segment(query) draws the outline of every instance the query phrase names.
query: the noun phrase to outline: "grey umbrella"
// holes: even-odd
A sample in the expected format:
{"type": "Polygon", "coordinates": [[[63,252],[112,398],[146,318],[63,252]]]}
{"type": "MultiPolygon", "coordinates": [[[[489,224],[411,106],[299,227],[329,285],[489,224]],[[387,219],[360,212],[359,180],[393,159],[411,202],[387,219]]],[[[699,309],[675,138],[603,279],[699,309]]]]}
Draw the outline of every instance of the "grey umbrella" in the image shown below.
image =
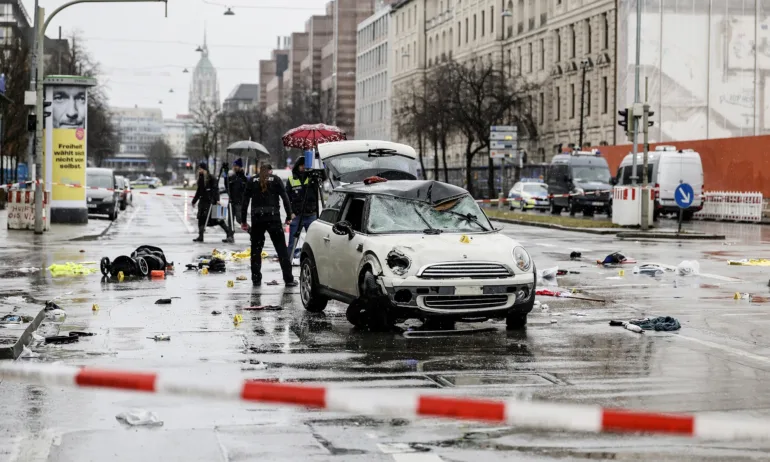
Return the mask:
{"type": "Polygon", "coordinates": [[[249,140],[241,140],[233,143],[227,147],[227,153],[239,156],[247,156],[250,154],[256,155],[258,157],[269,157],[270,154],[266,148],[260,143],[249,140]]]}

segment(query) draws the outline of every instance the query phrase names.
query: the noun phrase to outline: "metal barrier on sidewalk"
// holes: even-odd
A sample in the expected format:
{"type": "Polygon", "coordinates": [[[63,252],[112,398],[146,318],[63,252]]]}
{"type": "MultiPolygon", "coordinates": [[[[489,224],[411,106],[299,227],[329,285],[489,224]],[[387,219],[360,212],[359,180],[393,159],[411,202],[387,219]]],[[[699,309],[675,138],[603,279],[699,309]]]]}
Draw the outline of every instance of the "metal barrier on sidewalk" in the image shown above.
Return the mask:
{"type": "MultiPolygon", "coordinates": [[[[32,230],[35,226],[35,192],[30,190],[12,190],[8,192],[7,211],[7,229],[14,230],[32,230]]],[[[43,228],[45,231],[50,230],[50,222],[48,218],[50,215],[50,192],[44,192],[43,197],[43,209],[42,213],[43,219],[43,228]]]]}
{"type": "Polygon", "coordinates": [[[604,408],[597,406],[509,400],[482,399],[420,393],[415,391],[354,389],[328,386],[276,383],[266,380],[228,379],[216,376],[182,377],[174,373],[137,372],[46,364],[0,363],[0,381],[7,380],[30,384],[72,388],[99,388],[237,402],[244,401],[314,408],[327,411],[379,417],[424,418],[439,418],[476,421],[551,430],[598,433],[609,432],[665,434],[719,440],[770,440],[770,420],[745,416],[721,417],[702,415],[678,415],[604,408]]]}
{"type": "Polygon", "coordinates": [[[703,209],[694,215],[697,218],[716,220],[754,222],[760,222],[762,219],[763,205],[763,198],[762,193],[756,192],[737,192],[715,191],[713,192],[707,192],[703,194],[703,209]]]}

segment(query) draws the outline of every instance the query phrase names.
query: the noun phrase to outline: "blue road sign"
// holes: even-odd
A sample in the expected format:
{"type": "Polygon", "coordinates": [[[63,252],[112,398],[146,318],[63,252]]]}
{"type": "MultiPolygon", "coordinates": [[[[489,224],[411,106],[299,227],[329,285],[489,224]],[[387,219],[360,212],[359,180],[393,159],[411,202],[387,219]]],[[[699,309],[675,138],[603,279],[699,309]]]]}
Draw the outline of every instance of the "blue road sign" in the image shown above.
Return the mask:
{"type": "Polygon", "coordinates": [[[675,190],[675,200],[677,204],[681,208],[687,208],[693,203],[694,199],[694,190],[689,184],[685,183],[681,183],[675,190]]]}

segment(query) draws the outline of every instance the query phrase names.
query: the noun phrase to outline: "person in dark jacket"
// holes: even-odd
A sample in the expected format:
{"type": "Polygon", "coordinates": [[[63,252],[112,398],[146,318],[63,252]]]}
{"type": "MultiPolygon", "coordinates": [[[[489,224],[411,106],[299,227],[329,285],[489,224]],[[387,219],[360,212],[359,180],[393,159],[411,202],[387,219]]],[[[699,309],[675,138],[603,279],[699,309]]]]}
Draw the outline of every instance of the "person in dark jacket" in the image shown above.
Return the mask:
{"type": "Polygon", "coordinates": [[[198,167],[198,176],[196,193],[192,201],[193,208],[199,204],[197,213],[199,236],[192,241],[202,243],[206,225],[208,219],[209,226],[220,225],[225,232],[227,237],[222,242],[229,243],[234,243],[234,234],[225,221],[221,220],[209,219],[210,210],[212,206],[220,204],[219,191],[217,181],[209,172],[206,162],[201,162],[198,167]]]}
{"type": "MultiPolygon", "coordinates": [[[[308,177],[305,173],[304,157],[300,156],[297,160],[292,170],[292,175],[287,179],[286,186],[287,193],[291,202],[292,211],[294,215],[290,225],[289,240],[288,248],[290,252],[294,244],[295,234],[299,228],[303,228],[307,231],[311,223],[317,219],[318,207],[318,200],[317,191],[315,185],[311,185],[308,177]],[[304,202],[304,213],[300,213],[304,202]],[[307,199],[305,202],[305,195],[307,195],[307,199]]],[[[301,249],[297,248],[294,252],[294,257],[298,256],[301,249]]]]}
{"type": "Polygon", "coordinates": [[[243,169],[243,162],[240,157],[233,162],[233,174],[228,179],[229,198],[232,212],[236,221],[240,224],[242,223],[241,210],[241,206],[247,183],[248,180],[243,169]]]}
{"type": "Polygon", "coordinates": [[[282,270],[284,282],[287,287],[293,287],[297,285],[292,273],[291,262],[289,258],[280,215],[279,200],[283,201],[286,214],[285,224],[289,224],[292,215],[290,202],[280,178],[272,174],[272,167],[268,164],[263,164],[260,168],[259,175],[251,178],[247,184],[241,208],[242,221],[241,227],[245,230],[249,230],[247,219],[249,206],[251,202],[251,215],[252,221],[250,230],[251,240],[251,272],[252,282],[255,287],[261,285],[261,269],[262,259],[261,255],[265,240],[265,232],[267,232],[275,248],[282,270]]]}

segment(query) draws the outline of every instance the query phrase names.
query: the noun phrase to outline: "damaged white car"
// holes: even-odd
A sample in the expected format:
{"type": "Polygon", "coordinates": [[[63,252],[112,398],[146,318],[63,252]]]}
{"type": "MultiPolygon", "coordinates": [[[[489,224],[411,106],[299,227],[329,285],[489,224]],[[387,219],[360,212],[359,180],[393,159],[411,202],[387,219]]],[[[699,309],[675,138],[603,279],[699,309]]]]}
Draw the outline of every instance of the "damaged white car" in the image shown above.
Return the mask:
{"type": "MultiPolygon", "coordinates": [[[[486,216],[466,190],[441,182],[417,180],[407,167],[396,173],[388,167],[367,169],[368,178],[356,178],[349,184],[336,187],[319,218],[309,229],[301,254],[300,286],[303,305],[309,312],[323,311],[330,299],[348,303],[347,318],[353,325],[386,328],[402,319],[417,318],[427,322],[437,321],[444,328],[451,327],[455,321],[484,321],[491,318],[506,319],[508,328],[519,329],[524,327],[535,300],[535,265],[527,251],[517,242],[495,230],[486,216]]],[[[364,153],[363,159],[403,155],[380,147],[364,153]]],[[[331,182],[344,181],[344,174],[330,174],[331,182]]]]}

